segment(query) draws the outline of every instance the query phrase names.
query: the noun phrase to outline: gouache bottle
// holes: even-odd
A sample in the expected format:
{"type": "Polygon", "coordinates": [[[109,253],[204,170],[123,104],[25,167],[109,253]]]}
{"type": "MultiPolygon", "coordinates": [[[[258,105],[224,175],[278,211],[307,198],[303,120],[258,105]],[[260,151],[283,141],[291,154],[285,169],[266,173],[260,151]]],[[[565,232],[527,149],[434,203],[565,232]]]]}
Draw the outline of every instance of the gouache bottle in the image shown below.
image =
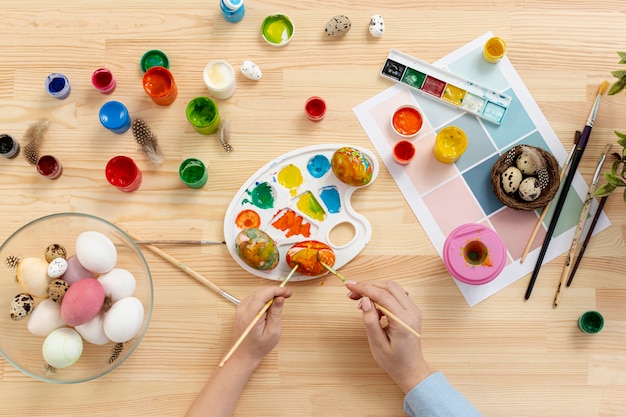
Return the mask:
{"type": "Polygon", "coordinates": [[[220,0],[220,6],[223,16],[225,20],[232,23],[236,23],[242,20],[245,14],[244,0],[220,0]]]}

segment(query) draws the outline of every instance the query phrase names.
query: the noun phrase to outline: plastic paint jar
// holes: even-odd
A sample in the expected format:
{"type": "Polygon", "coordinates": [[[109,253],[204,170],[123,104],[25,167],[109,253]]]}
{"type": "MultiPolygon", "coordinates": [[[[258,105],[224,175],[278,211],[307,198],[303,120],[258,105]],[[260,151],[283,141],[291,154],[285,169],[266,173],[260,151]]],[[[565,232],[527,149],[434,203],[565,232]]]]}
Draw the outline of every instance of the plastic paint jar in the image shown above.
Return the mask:
{"type": "Polygon", "coordinates": [[[140,64],[141,70],[145,73],[148,69],[156,66],[160,66],[169,69],[169,60],[166,54],[159,50],[149,50],[143,54],[140,60],[140,64]]]}
{"type": "Polygon", "coordinates": [[[597,333],[601,331],[604,325],[604,318],[599,312],[595,311],[587,311],[580,316],[578,322],[579,329],[583,332],[589,334],[593,334],[597,333]]]}
{"type": "Polygon", "coordinates": [[[213,97],[224,100],[230,98],[235,93],[236,87],[236,81],[234,69],[228,62],[221,60],[214,60],[207,64],[203,72],[203,79],[209,91],[213,97]]]}
{"type": "Polygon", "coordinates": [[[71,91],[69,81],[65,75],[58,73],[53,73],[48,75],[45,81],[45,88],[48,94],[58,99],[64,99],[68,97],[71,91]]]}
{"type": "Polygon", "coordinates": [[[132,159],[126,156],[116,156],[108,161],[105,168],[105,176],[110,184],[125,192],[132,192],[139,188],[142,182],[142,174],[138,167],[132,159]]]}
{"type": "Polygon", "coordinates": [[[159,105],[168,105],[174,102],[177,96],[177,87],[173,75],[167,68],[159,66],[155,66],[146,70],[143,76],[143,84],[144,90],[153,101],[155,103],[159,105]]]}
{"type": "Polygon", "coordinates": [[[110,101],[102,105],[99,112],[99,118],[102,125],[114,133],[119,134],[125,133],[131,127],[131,119],[128,111],[125,105],[117,101],[110,101]]]}
{"type": "Polygon", "coordinates": [[[15,158],[19,154],[20,150],[20,146],[18,142],[10,135],[6,134],[0,134],[0,156],[10,159],[15,158]]]}
{"type": "Polygon", "coordinates": [[[484,45],[483,52],[483,56],[486,61],[490,63],[494,64],[501,60],[505,56],[506,50],[506,44],[504,40],[500,38],[496,37],[491,37],[484,45]]]}
{"type": "Polygon", "coordinates": [[[393,157],[396,162],[400,164],[405,165],[411,162],[411,161],[415,155],[415,148],[413,144],[409,141],[405,140],[402,140],[395,144],[393,151],[393,157]]]}
{"type": "Polygon", "coordinates": [[[263,21],[261,27],[261,32],[264,40],[271,46],[282,47],[289,43],[293,37],[294,29],[293,23],[289,17],[283,14],[273,14],[266,17],[263,21]]]}
{"type": "Polygon", "coordinates": [[[447,163],[453,163],[457,161],[466,150],[468,143],[467,136],[463,130],[455,126],[446,126],[437,133],[434,146],[434,155],[440,162],[447,163]]]}
{"type": "Polygon", "coordinates": [[[244,0],[220,0],[220,8],[223,16],[225,20],[232,23],[236,23],[242,20],[245,14],[244,0]]]}
{"type": "Polygon", "coordinates": [[[50,155],[44,155],[39,158],[36,163],[36,168],[38,173],[43,176],[49,179],[56,179],[60,177],[62,173],[63,169],[61,163],[54,157],[50,155]]]}
{"type": "Polygon", "coordinates": [[[470,223],[459,226],[452,231],[445,241],[443,251],[444,264],[452,276],[456,279],[467,284],[480,285],[490,282],[498,276],[504,267],[507,255],[504,243],[494,230],[479,224],[470,223]]]}
{"type": "Polygon", "coordinates": [[[306,100],[305,105],[305,113],[308,119],[315,122],[321,121],[324,117],[326,112],[326,103],[322,98],[317,96],[313,96],[306,100]]]}
{"type": "Polygon", "coordinates": [[[100,68],[95,70],[92,74],[91,79],[92,85],[99,91],[104,94],[110,94],[115,90],[116,86],[116,82],[113,76],[111,71],[105,68],[100,68]]]}
{"type": "Polygon", "coordinates": [[[197,189],[205,185],[208,179],[208,170],[201,160],[194,158],[189,158],[184,160],[179,167],[179,177],[188,187],[197,189]]]}
{"type": "Polygon", "coordinates": [[[417,135],[421,129],[423,124],[423,118],[421,113],[415,106],[407,105],[402,105],[393,114],[391,120],[391,125],[394,131],[400,136],[408,138],[417,135]]]}
{"type": "Polygon", "coordinates": [[[189,121],[197,132],[207,135],[215,132],[218,130],[220,123],[220,118],[217,105],[213,100],[207,97],[196,97],[189,102],[186,109],[186,116],[189,121]]]}

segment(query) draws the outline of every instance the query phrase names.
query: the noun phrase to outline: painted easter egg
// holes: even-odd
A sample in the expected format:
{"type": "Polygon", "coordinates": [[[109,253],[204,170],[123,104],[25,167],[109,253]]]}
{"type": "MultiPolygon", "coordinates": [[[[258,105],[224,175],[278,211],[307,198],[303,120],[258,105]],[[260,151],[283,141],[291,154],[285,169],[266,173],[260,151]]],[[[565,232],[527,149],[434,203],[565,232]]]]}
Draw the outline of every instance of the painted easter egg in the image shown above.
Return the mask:
{"type": "Polygon", "coordinates": [[[67,270],[68,265],[66,259],[60,257],[52,260],[48,266],[48,270],[47,272],[49,277],[55,279],[53,278],[58,278],[62,276],[67,270]]]}
{"type": "Polygon", "coordinates": [[[353,186],[360,186],[368,184],[372,180],[373,172],[372,164],[364,153],[355,148],[349,147],[344,147],[336,150],[331,159],[331,163],[332,171],[338,179],[347,184],[353,186]]]}
{"type": "Polygon", "coordinates": [[[18,282],[25,292],[35,297],[47,297],[47,290],[50,280],[48,276],[48,262],[42,258],[29,257],[21,260],[17,266],[16,271],[16,275],[18,282]]]}
{"type": "Polygon", "coordinates": [[[333,37],[337,37],[342,36],[349,32],[351,28],[351,21],[347,16],[343,15],[337,15],[330,19],[327,23],[325,27],[325,33],[329,36],[333,37]]]}
{"type": "Polygon", "coordinates": [[[64,321],[71,326],[77,326],[86,323],[99,313],[104,303],[105,293],[103,288],[99,281],[93,278],[86,278],[78,281],[71,286],[66,292],[61,305],[61,313],[64,321]]]}
{"type": "Polygon", "coordinates": [[[262,76],[262,72],[260,68],[254,62],[249,60],[245,60],[241,65],[240,70],[243,75],[247,78],[251,80],[258,81],[262,76]]]}
{"type": "Polygon", "coordinates": [[[279,251],[276,243],[268,234],[257,228],[249,228],[241,231],[237,236],[235,242],[236,251],[242,260],[251,267],[258,270],[269,270],[273,269],[277,266],[279,259],[279,251]]]}
{"type": "Polygon", "coordinates": [[[289,248],[286,255],[286,260],[290,268],[298,267],[297,272],[304,275],[311,276],[324,274],[327,270],[322,263],[332,267],[335,263],[336,258],[333,250],[327,244],[314,240],[310,240],[297,243],[289,248]]]}
{"type": "Polygon", "coordinates": [[[369,31],[371,35],[377,38],[382,36],[385,30],[384,21],[381,15],[380,14],[376,14],[371,17],[369,24],[369,31]]]}
{"type": "Polygon", "coordinates": [[[61,277],[70,285],[84,278],[94,278],[95,274],[87,269],[81,265],[78,259],[74,254],[66,259],[68,264],[65,274],[61,277]]]}
{"type": "Polygon", "coordinates": [[[52,367],[61,369],[73,365],[81,356],[83,349],[83,342],[80,334],[73,329],[67,327],[63,327],[55,330],[48,335],[45,340],[42,347],[42,353],[45,361],[52,367]]]}

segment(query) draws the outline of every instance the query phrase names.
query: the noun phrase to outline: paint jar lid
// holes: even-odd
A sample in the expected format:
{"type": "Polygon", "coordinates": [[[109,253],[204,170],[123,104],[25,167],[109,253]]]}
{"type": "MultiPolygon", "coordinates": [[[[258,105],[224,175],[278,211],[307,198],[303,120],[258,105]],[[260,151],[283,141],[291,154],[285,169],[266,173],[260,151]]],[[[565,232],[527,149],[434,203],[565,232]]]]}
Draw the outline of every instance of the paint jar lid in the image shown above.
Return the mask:
{"type": "Polygon", "coordinates": [[[142,72],[146,72],[150,68],[156,66],[160,66],[169,69],[169,60],[166,54],[159,50],[149,50],[143,54],[140,61],[140,65],[142,72]]]}
{"type": "Polygon", "coordinates": [[[503,240],[493,229],[479,224],[469,223],[460,226],[453,230],[445,241],[443,250],[444,264],[452,276],[456,279],[467,284],[478,285],[486,284],[496,278],[502,270],[506,262],[507,254],[503,240]]]}
{"type": "Polygon", "coordinates": [[[240,8],[244,4],[244,0],[222,0],[225,7],[229,9],[234,11],[240,8]]]}
{"type": "Polygon", "coordinates": [[[111,130],[120,129],[129,123],[130,119],[128,111],[125,105],[117,101],[109,101],[102,105],[99,114],[100,120],[103,126],[111,130]]]}

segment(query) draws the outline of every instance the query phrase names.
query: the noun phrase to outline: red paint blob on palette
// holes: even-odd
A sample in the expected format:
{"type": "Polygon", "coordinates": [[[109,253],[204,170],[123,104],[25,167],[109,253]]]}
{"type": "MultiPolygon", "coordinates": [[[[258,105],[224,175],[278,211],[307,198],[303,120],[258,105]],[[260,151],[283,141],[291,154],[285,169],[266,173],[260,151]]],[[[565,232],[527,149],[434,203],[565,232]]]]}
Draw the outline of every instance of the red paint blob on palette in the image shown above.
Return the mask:
{"type": "Polygon", "coordinates": [[[421,90],[432,95],[436,97],[441,97],[444,91],[446,84],[447,83],[431,76],[427,76],[425,81],[421,88],[421,90]]]}

